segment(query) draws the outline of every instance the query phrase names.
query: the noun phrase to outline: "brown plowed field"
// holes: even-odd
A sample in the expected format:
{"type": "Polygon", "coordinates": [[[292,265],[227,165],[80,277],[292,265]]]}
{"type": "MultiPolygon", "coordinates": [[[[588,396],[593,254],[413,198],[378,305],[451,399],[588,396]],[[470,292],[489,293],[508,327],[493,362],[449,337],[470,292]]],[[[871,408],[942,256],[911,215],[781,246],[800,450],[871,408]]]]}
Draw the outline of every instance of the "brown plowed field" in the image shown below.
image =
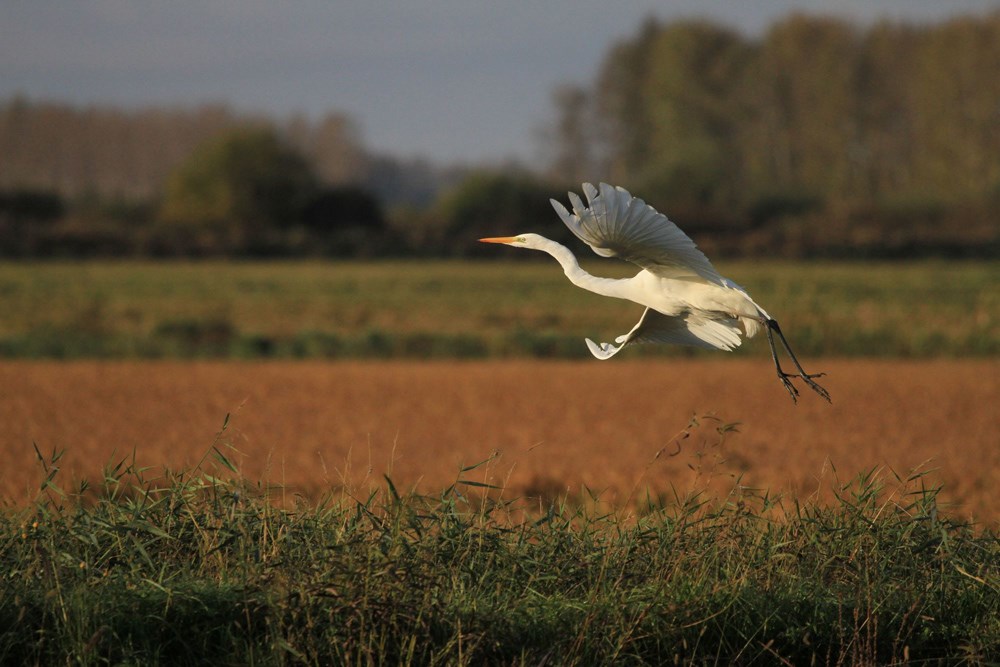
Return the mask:
{"type": "Polygon", "coordinates": [[[687,490],[709,481],[726,485],[741,473],[743,484],[808,495],[878,466],[904,474],[913,469],[930,470],[929,482],[944,485],[943,499],[958,506],[957,513],[991,523],[1000,519],[1000,362],[989,360],[940,361],[810,360],[809,366],[825,370],[833,406],[807,391],[795,407],[778,383],[768,361],[721,359],[589,362],[496,361],[459,363],[381,362],[294,363],[274,362],[7,362],[0,364],[0,454],[0,487],[5,498],[18,502],[35,495],[41,475],[31,442],[45,452],[65,448],[61,479],[98,478],[103,464],[136,451],[138,464],[178,467],[194,465],[212,445],[227,413],[233,416],[219,443],[232,445],[245,476],[284,485],[287,490],[315,494],[331,488],[379,483],[388,472],[398,488],[437,492],[456,479],[461,466],[479,462],[498,449],[499,457],[465,477],[505,486],[509,495],[579,491],[582,483],[612,502],[629,501],[647,488],[687,490]],[[742,424],[720,444],[715,421],[703,418],[686,439],[676,438],[696,415],[742,424]]]}

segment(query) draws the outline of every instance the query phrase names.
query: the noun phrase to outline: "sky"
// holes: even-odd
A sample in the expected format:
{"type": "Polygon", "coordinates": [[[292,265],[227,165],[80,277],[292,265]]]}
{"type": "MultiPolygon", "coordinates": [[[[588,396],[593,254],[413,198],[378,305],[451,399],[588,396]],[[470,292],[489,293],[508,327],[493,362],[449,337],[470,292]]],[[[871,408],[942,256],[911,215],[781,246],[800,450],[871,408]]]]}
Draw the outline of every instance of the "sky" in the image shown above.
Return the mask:
{"type": "Polygon", "coordinates": [[[550,95],[562,84],[590,85],[611,46],[634,35],[644,19],[708,18],[752,36],[760,36],[772,22],[794,11],[843,17],[864,25],[881,19],[930,22],[958,14],[980,14],[1000,8],[1000,0],[618,0],[481,1],[473,0],[291,0],[171,0],[167,1],[85,0],[4,0],[0,6],[0,101],[19,94],[33,100],[139,108],[154,105],[190,107],[206,103],[225,103],[237,110],[284,117],[301,112],[314,120],[331,111],[347,113],[357,122],[364,145],[373,152],[450,164],[476,164],[514,160],[529,162],[539,159],[538,132],[555,118],[550,95]]]}

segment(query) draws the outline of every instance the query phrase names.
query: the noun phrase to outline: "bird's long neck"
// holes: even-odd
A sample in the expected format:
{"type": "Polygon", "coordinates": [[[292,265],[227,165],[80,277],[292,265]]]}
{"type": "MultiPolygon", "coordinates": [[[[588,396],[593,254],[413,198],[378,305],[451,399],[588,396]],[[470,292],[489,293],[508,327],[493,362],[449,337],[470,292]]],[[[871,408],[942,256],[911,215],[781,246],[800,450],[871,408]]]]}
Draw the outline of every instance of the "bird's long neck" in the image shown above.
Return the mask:
{"type": "Polygon", "coordinates": [[[545,238],[545,243],[537,248],[547,253],[557,260],[562,267],[567,277],[574,285],[601,295],[619,298],[629,298],[626,292],[629,283],[629,279],[612,279],[595,276],[582,269],[572,251],[561,244],[545,238]]]}

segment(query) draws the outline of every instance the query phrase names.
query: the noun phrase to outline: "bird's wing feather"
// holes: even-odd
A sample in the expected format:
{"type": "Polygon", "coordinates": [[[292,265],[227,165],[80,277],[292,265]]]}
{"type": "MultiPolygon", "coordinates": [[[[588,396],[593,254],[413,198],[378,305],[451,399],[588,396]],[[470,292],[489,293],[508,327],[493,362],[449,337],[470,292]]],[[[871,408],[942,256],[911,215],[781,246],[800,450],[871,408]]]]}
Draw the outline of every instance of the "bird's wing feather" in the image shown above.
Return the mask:
{"type": "Polygon", "coordinates": [[[629,344],[658,342],[670,344],[689,345],[710,349],[731,350],[741,344],[740,329],[735,319],[725,320],[702,318],[692,315],[668,316],[647,307],[637,324],[626,334],[617,337],[615,341],[616,345],[609,343],[598,343],[586,338],[587,347],[595,357],[603,360],[612,357],[629,344]]]}
{"type": "Polygon", "coordinates": [[[618,257],[636,264],[659,276],[674,278],[700,278],[723,286],[725,281],[691,239],[663,214],[622,188],[602,183],[598,189],[586,182],[583,189],[587,205],[574,193],[568,193],[573,210],[572,214],[559,201],[551,200],[553,207],[570,230],[602,257],[618,257]]]}

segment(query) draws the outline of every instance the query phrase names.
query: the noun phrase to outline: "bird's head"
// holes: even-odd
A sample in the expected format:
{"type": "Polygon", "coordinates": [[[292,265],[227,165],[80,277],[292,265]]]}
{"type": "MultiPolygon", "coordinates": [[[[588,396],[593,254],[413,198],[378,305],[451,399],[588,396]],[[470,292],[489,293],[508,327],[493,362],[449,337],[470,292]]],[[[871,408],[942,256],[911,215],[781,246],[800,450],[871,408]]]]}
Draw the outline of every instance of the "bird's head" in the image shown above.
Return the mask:
{"type": "Polygon", "coordinates": [[[525,233],[514,236],[500,237],[479,238],[479,242],[504,244],[516,247],[535,249],[540,249],[541,245],[546,239],[538,234],[530,233],[525,233]]]}

